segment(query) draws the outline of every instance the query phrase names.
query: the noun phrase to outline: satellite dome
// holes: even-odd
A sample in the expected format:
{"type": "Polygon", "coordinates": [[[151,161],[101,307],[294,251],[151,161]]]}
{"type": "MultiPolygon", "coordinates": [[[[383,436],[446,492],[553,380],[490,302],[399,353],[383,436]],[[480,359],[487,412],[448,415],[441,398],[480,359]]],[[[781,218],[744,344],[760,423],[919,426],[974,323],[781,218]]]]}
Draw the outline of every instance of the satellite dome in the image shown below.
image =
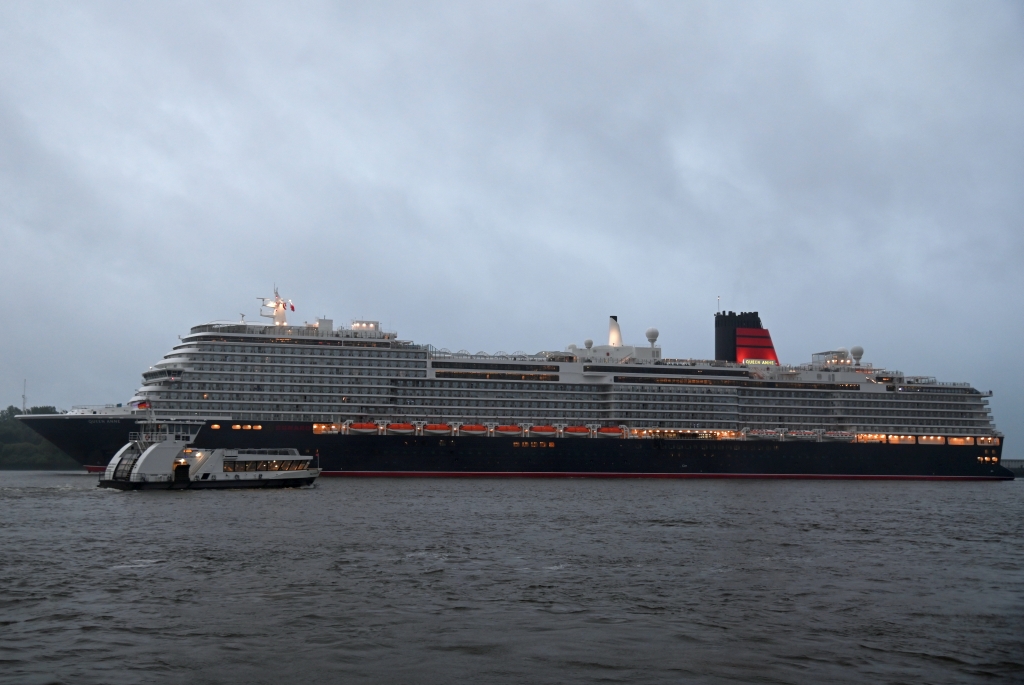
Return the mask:
{"type": "Polygon", "coordinates": [[[646,330],[646,338],[651,344],[653,346],[657,340],[659,335],[658,329],[652,327],[646,330]]]}
{"type": "Polygon", "coordinates": [[[853,358],[856,362],[858,366],[859,364],[864,352],[863,348],[860,346],[855,346],[851,348],[850,353],[853,358]]]}
{"type": "Polygon", "coordinates": [[[593,340],[589,339],[588,339],[584,341],[585,348],[589,350],[593,347],[593,340]]]}

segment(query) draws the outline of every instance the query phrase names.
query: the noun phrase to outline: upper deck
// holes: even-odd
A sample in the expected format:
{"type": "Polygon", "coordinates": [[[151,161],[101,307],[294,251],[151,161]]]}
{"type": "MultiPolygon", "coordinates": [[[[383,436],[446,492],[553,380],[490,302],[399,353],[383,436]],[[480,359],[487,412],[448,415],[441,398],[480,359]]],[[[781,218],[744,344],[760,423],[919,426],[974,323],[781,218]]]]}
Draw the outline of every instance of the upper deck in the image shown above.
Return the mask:
{"type": "Polygon", "coordinates": [[[230,417],[243,421],[385,421],[591,425],[674,430],[774,430],[896,432],[918,435],[996,435],[985,394],[964,383],[942,383],[931,377],[913,376],[863,363],[861,348],[817,353],[808,364],[781,365],[755,312],[721,319],[716,334],[730,355],[744,361],[665,358],[657,344],[658,330],[647,329],[648,345],[625,345],[616,317],[610,317],[608,345],[570,345],[561,351],[476,353],[446,350],[402,339],[373,320],[359,320],[338,328],[326,317],[301,326],[289,324],[285,315],[291,304],[274,295],[272,323],[213,322],[193,327],[165,357],[143,374],[143,384],[130,404],[172,417],[230,417]]]}

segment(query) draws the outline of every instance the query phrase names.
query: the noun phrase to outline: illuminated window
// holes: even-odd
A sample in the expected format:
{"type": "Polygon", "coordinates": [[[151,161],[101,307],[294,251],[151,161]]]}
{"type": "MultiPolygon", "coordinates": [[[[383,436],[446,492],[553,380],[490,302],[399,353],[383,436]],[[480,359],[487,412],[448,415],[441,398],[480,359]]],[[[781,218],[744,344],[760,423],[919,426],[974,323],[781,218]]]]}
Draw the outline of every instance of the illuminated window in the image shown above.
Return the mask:
{"type": "MultiPolygon", "coordinates": [[[[313,433],[317,435],[331,434],[335,434],[339,433],[341,428],[340,424],[329,423],[329,424],[313,423],[313,433]]],[[[359,424],[360,428],[364,427],[363,424],[359,424]]]]}
{"type": "Polygon", "coordinates": [[[213,424],[212,426],[211,424],[211,429],[216,430],[218,430],[222,427],[218,424],[213,424]]]}
{"type": "Polygon", "coordinates": [[[241,425],[237,424],[236,425],[232,425],[232,429],[235,430],[239,430],[241,429],[241,425]]]}

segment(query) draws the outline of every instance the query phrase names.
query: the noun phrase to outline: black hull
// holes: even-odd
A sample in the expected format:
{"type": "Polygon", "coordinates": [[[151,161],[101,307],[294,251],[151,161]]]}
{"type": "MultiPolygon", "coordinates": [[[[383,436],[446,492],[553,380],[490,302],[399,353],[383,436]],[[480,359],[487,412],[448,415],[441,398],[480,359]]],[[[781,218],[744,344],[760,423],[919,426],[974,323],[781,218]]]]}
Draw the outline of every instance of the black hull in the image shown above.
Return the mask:
{"type": "Polygon", "coordinates": [[[993,462],[978,461],[978,457],[1000,457],[1001,446],[897,445],[866,443],[578,438],[534,439],[467,437],[313,435],[311,424],[264,423],[261,431],[210,430],[208,423],[193,442],[199,448],[244,447],[292,447],[316,459],[325,476],[565,477],[818,478],[956,479],[1013,480],[1012,472],[993,462]]]}
{"type": "MultiPolygon", "coordinates": [[[[235,447],[298,448],[303,455],[318,457],[325,476],[565,477],[788,478],[984,479],[1011,480],[1014,473],[996,463],[977,460],[981,457],[1001,457],[1002,447],[824,442],[795,442],[589,438],[523,439],[499,437],[458,437],[314,435],[310,423],[264,422],[261,431],[212,430],[207,422],[193,443],[200,448],[235,447]]],[[[25,423],[85,466],[105,466],[138,426],[139,417],[108,419],[76,415],[26,417],[25,423]]]]}
{"type": "Polygon", "coordinates": [[[128,442],[130,433],[139,431],[138,423],[143,417],[124,417],[106,418],[101,415],[30,415],[17,418],[22,422],[67,454],[80,464],[87,467],[106,466],[116,452],[128,442]]]}
{"type": "Polygon", "coordinates": [[[242,480],[238,481],[228,480],[206,481],[162,482],[134,482],[111,480],[100,480],[99,487],[111,488],[122,490],[200,490],[223,489],[244,489],[289,488],[308,486],[315,482],[316,476],[311,477],[263,480],[242,480]]]}

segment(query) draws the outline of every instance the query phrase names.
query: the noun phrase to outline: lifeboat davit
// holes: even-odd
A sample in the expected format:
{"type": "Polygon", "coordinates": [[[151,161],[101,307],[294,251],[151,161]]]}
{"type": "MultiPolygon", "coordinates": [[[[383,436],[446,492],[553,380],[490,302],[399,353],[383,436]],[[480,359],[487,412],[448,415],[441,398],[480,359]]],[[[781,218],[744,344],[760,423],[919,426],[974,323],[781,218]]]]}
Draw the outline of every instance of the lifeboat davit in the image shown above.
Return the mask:
{"type": "Polygon", "coordinates": [[[350,425],[348,430],[349,434],[360,435],[377,434],[379,430],[377,425],[373,423],[354,423],[350,425]]]}
{"type": "Polygon", "coordinates": [[[795,430],[786,432],[785,436],[788,441],[790,439],[795,440],[817,440],[817,432],[806,430],[795,430]]]}
{"type": "Polygon", "coordinates": [[[623,436],[623,429],[619,427],[604,427],[598,429],[597,434],[599,437],[603,437],[620,438],[623,436]]]}
{"type": "Polygon", "coordinates": [[[852,442],[856,437],[855,433],[843,431],[826,431],[823,435],[823,439],[833,441],[852,442]]]}
{"type": "Polygon", "coordinates": [[[748,438],[763,440],[778,440],[780,435],[777,431],[771,430],[756,429],[748,432],[747,434],[748,438]]]}
{"type": "Polygon", "coordinates": [[[546,438],[552,438],[557,435],[557,431],[555,427],[546,425],[541,426],[532,426],[529,430],[531,436],[546,438]]]}
{"type": "Polygon", "coordinates": [[[387,434],[392,435],[409,435],[415,433],[415,425],[408,423],[394,423],[392,424],[388,424],[386,428],[387,434]]]}
{"type": "Polygon", "coordinates": [[[426,424],[423,429],[423,435],[447,435],[451,434],[452,429],[450,425],[446,424],[426,424]]]}
{"type": "Polygon", "coordinates": [[[495,427],[494,431],[495,435],[506,436],[519,436],[522,432],[522,428],[517,425],[503,425],[495,427]]]}
{"type": "Polygon", "coordinates": [[[471,424],[469,425],[464,425],[459,428],[459,432],[461,435],[472,436],[482,436],[486,435],[488,430],[486,426],[478,424],[471,424]]]}
{"type": "Polygon", "coordinates": [[[590,433],[590,429],[584,426],[569,426],[563,429],[563,437],[589,437],[590,433]]]}

